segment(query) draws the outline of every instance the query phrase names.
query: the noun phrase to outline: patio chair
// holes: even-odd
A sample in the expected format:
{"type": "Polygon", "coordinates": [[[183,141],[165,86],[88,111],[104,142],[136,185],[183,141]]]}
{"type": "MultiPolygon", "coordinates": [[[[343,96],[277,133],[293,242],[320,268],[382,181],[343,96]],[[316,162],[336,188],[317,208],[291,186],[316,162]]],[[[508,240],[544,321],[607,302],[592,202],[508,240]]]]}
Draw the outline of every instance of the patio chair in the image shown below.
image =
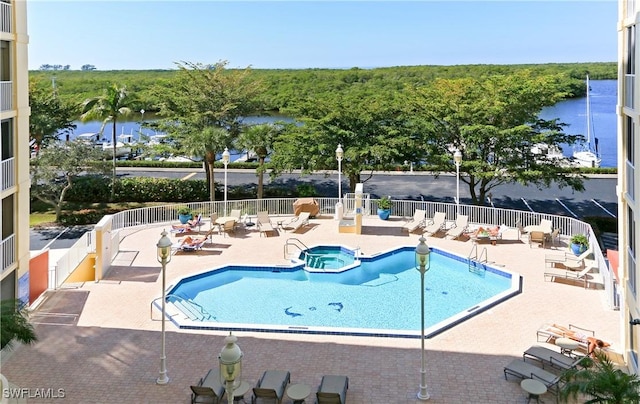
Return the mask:
{"type": "Polygon", "coordinates": [[[544,241],[551,242],[551,244],[555,246],[557,241],[559,240],[559,236],[560,230],[559,228],[555,228],[550,234],[546,234],[546,240],[544,241]]]}
{"type": "Polygon", "coordinates": [[[545,248],[546,244],[546,237],[544,232],[540,231],[533,231],[529,233],[529,243],[530,249],[533,243],[538,243],[543,247],[541,248],[545,248]]]}
{"type": "Polygon", "coordinates": [[[589,287],[591,277],[590,277],[589,273],[594,268],[590,264],[580,271],[566,270],[555,270],[551,269],[544,273],[544,277],[545,281],[554,281],[557,279],[561,279],[573,281],[578,282],[583,282],[585,289],[589,287]]]}
{"type": "Polygon", "coordinates": [[[446,233],[446,237],[450,237],[452,239],[456,239],[460,237],[466,230],[468,226],[468,216],[464,215],[458,215],[455,222],[453,227],[449,229],[446,233]]]}
{"type": "Polygon", "coordinates": [[[348,376],[328,375],[324,375],[322,379],[321,383],[316,394],[317,402],[319,404],[345,404],[346,400],[346,395],[348,387],[348,376]]]}
{"type": "Polygon", "coordinates": [[[216,229],[218,232],[219,234],[220,230],[220,226],[216,221],[218,218],[219,217],[217,213],[215,212],[210,215],[210,230],[216,229]]]}
{"type": "Polygon", "coordinates": [[[273,400],[279,404],[281,403],[287,385],[290,381],[290,371],[270,370],[266,370],[253,389],[253,395],[251,400],[252,404],[258,402],[258,400],[266,399],[273,400]]]}
{"type": "Polygon", "coordinates": [[[257,225],[261,235],[265,234],[265,237],[268,232],[274,232],[277,230],[273,226],[270,218],[267,211],[261,211],[257,213],[257,225]]]}
{"type": "Polygon", "coordinates": [[[191,398],[191,403],[196,404],[209,403],[216,404],[220,403],[225,391],[225,389],[220,380],[219,368],[216,367],[209,370],[205,377],[200,379],[198,384],[190,387],[192,391],[191,398]]]}
{"type": "Polygon", "coordinates": [[[532,346],[523,352],[523,359],[525,362],[527,358],[532,358],[542,363],[544,369],[545,364],[559,369],[564,370],[577,366],[584,357],[575,358],[565,355],[560,352],[541,346],[532,346]]]}
{"type": "Polygon", "coordinates": [[[428,236],[435,234],[444,229],[446,218],[446,213],[440,212],[435,212],[434,216],[424,228],[424,234],[428,236]]]}
{"type": "Polygon", "coordinates": [[[556,264],[560,264],[565,267],[570,268],[574,268],[579,269],[583,267],[587,258],[593,251],[590,245],[588,249],[578,256],[577,256],[571,252],[565,252],[562,254],[547,254],[545,257],[545,264],[551,264],[552,268],[556,264]]]}
{"type": "Polygon", "coordinates": [[[228,220],[221,226],[221,231],[224,235],[225,236],[228,234],[233,235],[231,234],[235,234],[236,220],[230,219],[232,220],[228,220]]]}
{"type": "Polygon", "coordinates": [[[558,391],[558,384],[561,380],[561,376],[550,372],[523,360],[515,359],[508,364],[508,365],[504,367],[504,373],[505,379],[508,379],[508,375],[512,375],[521,379],[525,379],[529,378],[537,380],[543,383],[552,394],[557,395],[558,391]]]}
{"type": "Polygon", "coordinates": [[[541,219],[539,226],[542,228],[546,229],[545,233],[550,234],[552,231],[552,221],[547,219],[541,219]]]}
{"type": "Polygon", "coordinates": [[[233,209],[228,215],[228,217],[232,217],[238,221],[238,223],[241,219],[241,209],[233,209]]]}
{"type": "Polygon", "coordinates": [[[416,209],[413,218],[408,221],[403,225],[403,229],[406,229],[410,233],[415,231],[419,228],[425,226],[426,215],[426,211],[421,209],[416,209]]]}
{"type": "Polygon", "coordinates": [[[304,226],[309,225],[310,212],[301,212],[298,216],[291,219],[290,221],[282,223],[282,228],[291,232],[295,232],[304,226]]]}

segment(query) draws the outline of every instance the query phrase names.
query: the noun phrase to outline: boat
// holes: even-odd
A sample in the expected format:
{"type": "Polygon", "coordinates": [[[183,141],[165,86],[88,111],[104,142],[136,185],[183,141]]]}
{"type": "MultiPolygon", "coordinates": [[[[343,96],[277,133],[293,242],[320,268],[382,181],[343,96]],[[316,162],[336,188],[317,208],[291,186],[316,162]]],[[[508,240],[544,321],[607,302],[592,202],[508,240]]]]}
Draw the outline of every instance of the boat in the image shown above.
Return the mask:
{"type": "Polygon", "coordinates": [[[531,152],[536,155],[536,160],[539,162],[550,162],[555,164],[559,162],[564,163],[565,158],[560,147],[544,143],[535,143],[531,148],[531,152]]]}
{"type": "Polygon", "coordinates": [[[590,92],[589,77],[587,74],[586,79],[586,140],[580,145],[578,149],[573,151],[573,161],[576,166],[581,167],[600,167],[601,159],[598,153],[598,142],[597,138],[594,138],[595,147],[592,147],[591,141],[593,128],[592,127],[592,120],[590,100],[590,92]]]}

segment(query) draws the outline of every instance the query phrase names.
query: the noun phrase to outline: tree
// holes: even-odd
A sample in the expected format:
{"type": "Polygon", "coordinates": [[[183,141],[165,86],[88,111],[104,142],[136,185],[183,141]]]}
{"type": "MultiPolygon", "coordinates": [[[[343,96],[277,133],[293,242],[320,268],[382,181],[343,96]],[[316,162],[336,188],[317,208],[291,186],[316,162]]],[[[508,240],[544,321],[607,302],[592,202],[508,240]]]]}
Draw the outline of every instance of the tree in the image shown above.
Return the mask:
{"type": "Polygon", "coordinates": [[[32,324],[28,320],[26,312],[22,309],[19,300],[4,300],[0,302],[0,323],[3,327],[0,327],[0,350],[6,347],[10,348],[15,340],[19,341],[25,344],[31,344],[37,341],[37,337],[32,324]]]}
{"type": "Polygon", "coordinates": [[[438,172],[456,172],[452,157],[455,149],[459,149],[463,154],[460,181],[467,184],[474,204],[483,203],[492,188],[507,183],[533,184],[541,188],[555,181],[560,187],[567,186],[579,191],[584,190],[583,177],[566,169],[568,160],[557,161],[535,153],[532,148],[538,143],[560,148],[564,145],[572,145],[582,139],[582,135],[568,135],[563,132],[563,124],[555,120],[538,119],[538,115],[543,107],[555,104],[564,94],[558,90],[558,79],[553,76],[533,76],[526,70],[508,76],[496,75],[485,78],[469,78],[450,80],[438,79],[428,86],[414,89],[412,105],[416,124],[422,127],[423,140],[420,147],[423,151],[425,160],[438,172]]]}
{"type": "Polygon", "coordinates": [[[94,65],[88,64],[84,64],[86,65],[82,65],[81,68],[82,71],[91,71],[96,70],[96,67],[94,65]]]}
{"type": "Polygon", "coordinates": [[[101,161],[103,155],[102,151],[80,140],[76,140],[60,144],[52,144],[40,152],[31,165],[31,176],[32,182],[31,195],[54,208],[57,222],[60,218],[60,215],[67,191],[73,186],[74,182],[79,176],[91,174],[105,175],[109,171],[108,163],[101,161]]]}
{"type": "Polygon", "coordinates": [[[339,92],[325,93],[309,99],[286,111],[303,124],[299,126],[292,125],[279,138],[274,147],[274,151],[271,161],[275,173],[281,171],[302,168],[304,172],[333,169],[337,166],[335,150],[340,143],[344,150],[342,169],[349,178],[351,192],[355,190],[355,183],[362,182],[361,173],[367,169],[389,169],[407,160],[414,161],[419,136],[408,115],[401,93],[381,93],[373,91],[371,87],[358,85],[339,92]]]}
{"type": "Polygon", "coordinates": [[[100,133],[102,133],[106,125],[110,122],[112,123],[112,159],[113,163],[112,172],[112,183],[111,198],[113,199],[115,190],[116,172],[116,151],[117,147],[116,134],[117,122],[119,118],[129,116],[132,112],[129,106],[133,101],[132,97],[130,96],[125,87],[119,87],[114,84],[103,91],[103,95],[85,100],[82,105],[81,121],[98,120],[103,121],[100,133]]]}
{"type": "Polygon", "coordinates": [[[258,178],[257,198],[262,200],[263,196],[264,183],[263,178],[266,170],[265,165],[265,161],[272,151],[274,143],[284,128],[282,124],[260,124],[247,127],[239,136],[237,140],[238,149],[253,151],[257,156],[259,165],[256,171],[258,178]]]}
{"type": "Polygon", "coordinates": [[[564,384],[560,390],[560,397],[565,401],[569,398],[577,399],[579,394],[587,395],[592,398],[583,403],[631,404],[640,402],[640,379],[638,375],[625,373],[621,369],[616,369],[612,361],[602,352],[595,352],[595,359],[586,356],[581,362],[582,368],[570,368],[562,374],[562,380],[564,384]]]}
{"type": "Polygon", "coordinates": [[[59,134],[68,134],[77,127],[73,122],[78,110],[77,106],[60,100],[54,93],[40,86],[38,82],[32,81],[30,84],[30,94],[29,92],[31,110],[30,121],[30,139],[35,142],[38,150],[58,140],[59,134]]]}
{"type": "Polygon", "coordinates": [[[227,61],[222,61],[212,65],[186,62],[178,65],[179,71],[169,86],[160,86],[154,90],[158,99],[159,113],[162,118],[159,128],[172,137],[175,142],[175,151],[197,153],[194,157],[202,157],[206,160],[207,177],[211,201],[215,201],[215,190],[213,166],[217,155],[230,145],[241,131],[242,119],[258,109],[257,97],[262,90],[259,82],[249,78],[250,69],[240,70],[226,70],[227,61]]]}

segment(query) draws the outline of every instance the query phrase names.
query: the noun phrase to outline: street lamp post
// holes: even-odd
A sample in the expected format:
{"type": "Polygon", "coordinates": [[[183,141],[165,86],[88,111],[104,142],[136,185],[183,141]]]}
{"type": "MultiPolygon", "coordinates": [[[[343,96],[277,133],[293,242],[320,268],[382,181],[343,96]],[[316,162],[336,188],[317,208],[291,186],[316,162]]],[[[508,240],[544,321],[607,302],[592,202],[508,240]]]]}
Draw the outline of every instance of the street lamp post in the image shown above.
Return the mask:
{"type": "Polygon", "coordinates": [[[224,215],[226,218],[227,212],[227,168],[230,158],[230,154],[227,147],[226,146],[222,155],[222,158],[224,166],[224,215]]]}
{"type": "Polygon", "coordinates": [[[340,143],[335,151],[336,159],[338,162],[338,201],[335,207],[335,220],[341,220],[343,215],[342,193],[341,186],[341,164],[343,157],[344,152],[341,145],[340,143]]]}
{"type": "Polygon", "coordinates": [[[230,331],[229,335],[225,339],[225,346],[218,356],[220,369],[220,377],[221,381],[225,386],[227,397],[227,401],[229,404],[233,403],[233,391],[238,387],[241,382],[242,366],[242,362],[243,354],[236,342],[238,337],[233,336],[230,331]]]}
{"type": "Polygon", "coordinates": [[[168,383],[169,379],[167,374],[166,363],[165,338],[166,304],[166,265],[171,259],[171,249],[172,243],[164,229],[157,244],[157,259],[162,265],[162,326],[161,330],[162,338],[162,342],[160,364],[160,374],[156,381],[157,384],[163,385],[168,383]]]}
{"type": "Polygon", "coordinates": [[[429,269],[430,264],[429,259],[430,250],[425,239],[422,235],[415,250],[416,262],[416,267],[419,271],[421,276],[421,372],[421,379],[420,388],[416,398],[423,400],[428,400],[430,397],[427,391],[425,361],[425,348],[424,350],[425,341],[425,274],[429,269]]]}
{"type": "Polygon", "coordinates": [[[460,167],[462,160],[462,154],[459,149],[456,149],[453,156],[454,157],[454,161],[456,168],[456,211],[457,215],[459,213],[460,193],[459,179],[460,177],[460,167]]]}

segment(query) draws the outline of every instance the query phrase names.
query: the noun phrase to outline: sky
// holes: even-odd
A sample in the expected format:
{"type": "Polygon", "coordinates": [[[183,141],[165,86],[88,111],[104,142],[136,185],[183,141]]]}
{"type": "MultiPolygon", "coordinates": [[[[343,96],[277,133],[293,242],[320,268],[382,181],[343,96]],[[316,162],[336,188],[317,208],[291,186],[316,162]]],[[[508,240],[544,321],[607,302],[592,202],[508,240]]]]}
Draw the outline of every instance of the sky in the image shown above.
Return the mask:
{"type": "Polygon", "coordinates": [[[29,68],[35,70],[46,64],[68,65],[76,71],[86,64],[94,65],[99,70],[175,69],[176,63],[187,62],[208,64],[226,60],[230,68],[274,69],[378,67],[420,65],[497,64],[597,62],[612,62],[617,60],[617,0],[591,1],[560,0],[512,1],[237,1],[134,0],[118,1],[77,0],[28,0],[29,68]]]}

